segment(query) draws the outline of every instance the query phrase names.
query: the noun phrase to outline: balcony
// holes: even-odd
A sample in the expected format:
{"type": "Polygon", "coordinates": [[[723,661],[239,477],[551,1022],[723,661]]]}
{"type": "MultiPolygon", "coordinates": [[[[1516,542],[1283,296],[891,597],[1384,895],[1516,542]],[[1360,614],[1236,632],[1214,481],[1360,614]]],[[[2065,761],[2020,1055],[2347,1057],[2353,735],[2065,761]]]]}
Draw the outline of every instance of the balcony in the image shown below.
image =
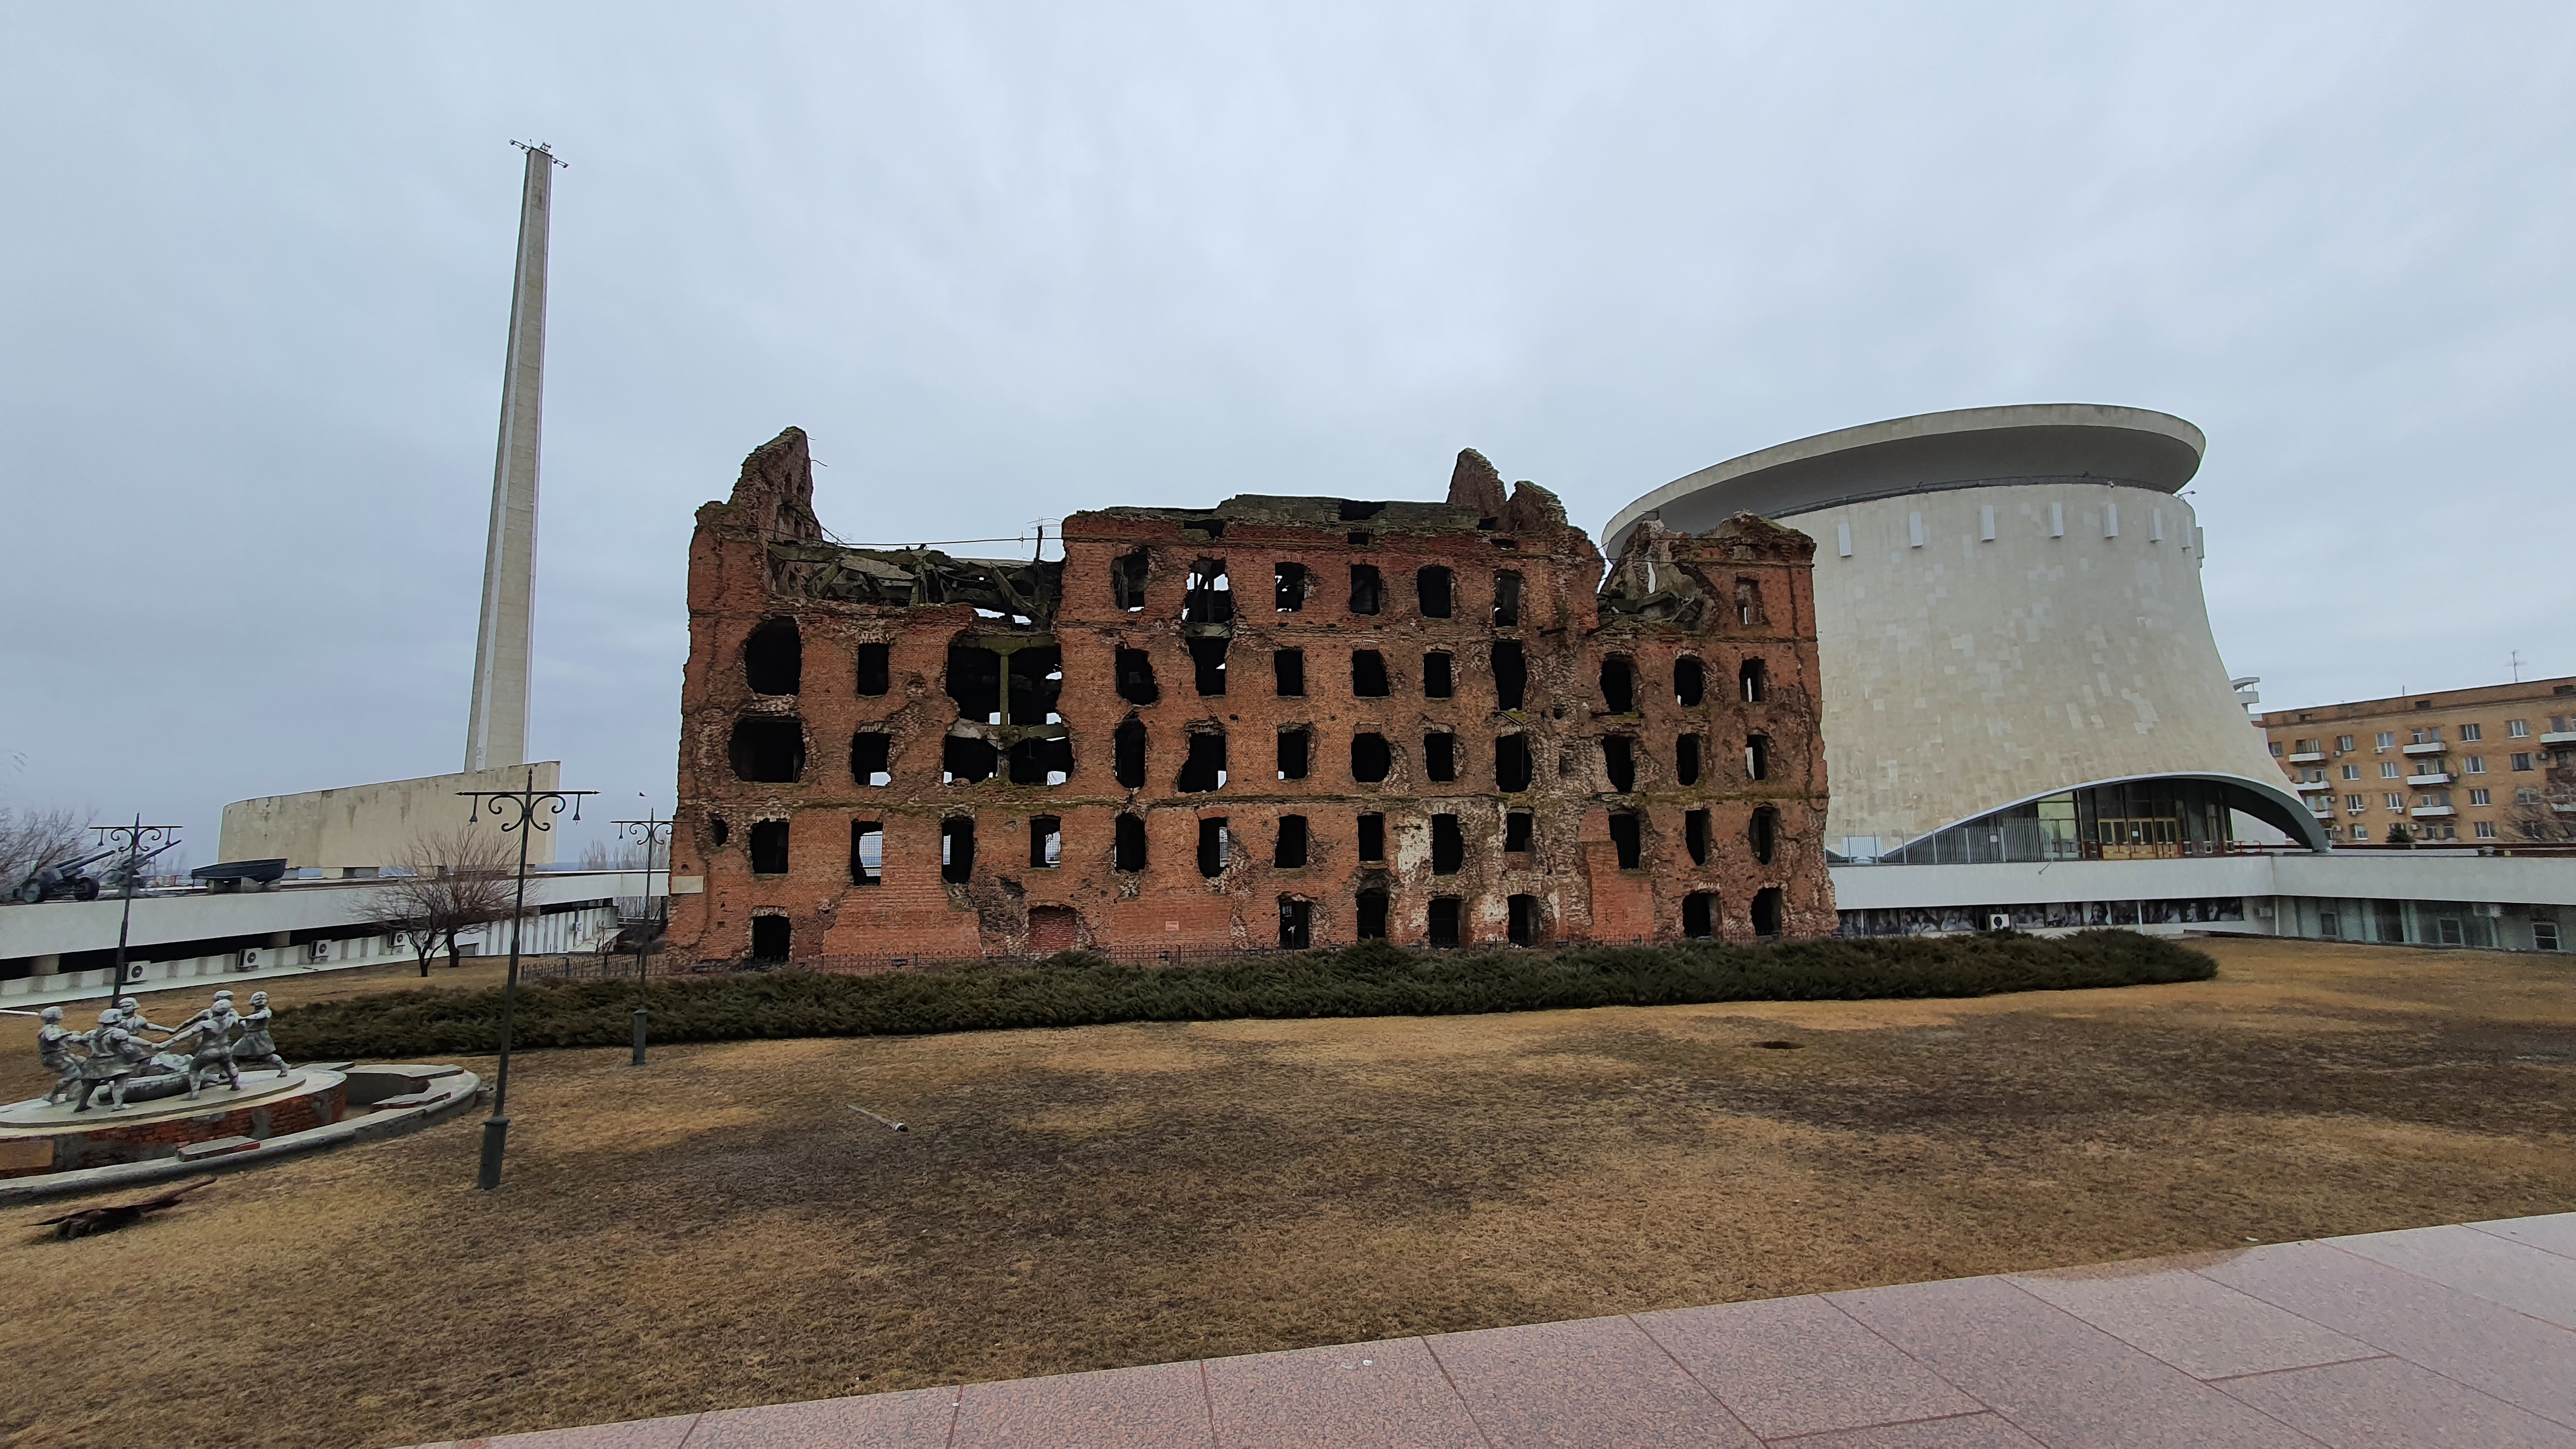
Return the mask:
{"type": "Polygon", "coordinates": [[[2545,747],[2563,747],[2576,746],[2576,731],[2551,731],[2542,733],[2537,736],[2537,743],[2545,747]]]}
{"type": "Polygon", "coordinates": [[[2440,806],[2419,806],[2411,808],[2410,815],[2415,818],[2431,818],[2452,817],[2457,813],[2453,806],[2442,805],[2440,806]]]}
{"type": "Polygon", "coordinates": [[[2455,779],[2451,773],[2444,771],[2435,771],[2427,773],[2408,775],[2405,780],[2408,785],[2417,787],[2449,785],[2455,779]]]}
{"type": "Polygon", "coordinates": [[[2331,782],[2323,781],[2299,781],[2294,783],[2294,790],[2303,794],[2323,791],[2330,792],[2335,788],[2331,782]]]}
{"type": "Polygon", "coordinates": [[[2287,762],[2293,764],[2314,764],[2326,762],[2328,756],[2321,752],[2312,751],[2290,754],[2284,757],[2287,762]]]}
{"type": "Polygon", "coordinates": [[[2401,753],[2411,756],[2438,755],[2446,752],[2451,747],[2440,740],[2421,743],[2410,743],[2401,747],[2401,753]]]}

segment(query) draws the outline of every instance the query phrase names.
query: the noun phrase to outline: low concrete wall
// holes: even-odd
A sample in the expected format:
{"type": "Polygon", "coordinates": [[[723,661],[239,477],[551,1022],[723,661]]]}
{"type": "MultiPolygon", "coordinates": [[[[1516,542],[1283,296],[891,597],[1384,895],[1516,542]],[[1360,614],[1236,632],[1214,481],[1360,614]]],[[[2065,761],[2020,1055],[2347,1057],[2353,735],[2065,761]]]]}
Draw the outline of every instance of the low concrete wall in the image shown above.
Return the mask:
{"type": "MultiPolygon", "coordinates": [[[[536,789],[551,790],[559,784],[560,762],[548,761],[527,765],[393,781],[236,801],[223,808],[217,857],[224,861],[284,858],[295,868],[317,867],[329,872],[403,864],[422,837],[464,826],[470,814],[458,791],[518,789],[526,784],[533,769],[536,789]]],[[[529,840],[530,864],[551,864],[554,859],[554,832],[534,832],[529,840]]],[[[486,814],[481,827],[498,832],[499,822],[486,814]]]]}

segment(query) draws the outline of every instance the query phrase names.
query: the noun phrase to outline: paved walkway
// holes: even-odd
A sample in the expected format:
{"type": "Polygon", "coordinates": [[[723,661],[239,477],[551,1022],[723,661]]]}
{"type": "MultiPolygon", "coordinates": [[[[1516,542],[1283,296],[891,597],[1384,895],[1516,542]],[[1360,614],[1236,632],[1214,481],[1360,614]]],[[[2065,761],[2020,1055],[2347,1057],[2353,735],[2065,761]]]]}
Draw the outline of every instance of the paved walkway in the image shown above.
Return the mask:
{"type": "Polygon", "coordinates": [[[1800,1449],[1985,1449],[2006,1446],[2576,1446],[2576,1213],[2048,1272],[1967,1279],[1487,1331],[746,1409],[468,1442],[454,1449],[775,1449],[823,1445],[897,1449],[1053,1449],[1057,1446],[1457,1446],[1796,1446],[1800,1449]]]}

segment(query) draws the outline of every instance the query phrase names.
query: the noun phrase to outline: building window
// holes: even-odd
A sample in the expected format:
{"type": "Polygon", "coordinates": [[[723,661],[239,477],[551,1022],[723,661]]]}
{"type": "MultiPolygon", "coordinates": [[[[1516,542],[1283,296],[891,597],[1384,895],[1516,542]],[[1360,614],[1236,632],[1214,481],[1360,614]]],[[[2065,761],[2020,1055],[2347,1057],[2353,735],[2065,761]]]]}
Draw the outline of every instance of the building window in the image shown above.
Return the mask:
{"type": "Polygon", "coordinates": [[[1357,837],[1358,857],[1362,862],[1381,863],[1385,860],[1384,836],[1384,814],[1377,812],[1364,812],[1357,817],[1357,837]]]}
{"type": "Polygon", "coordinates": [[[1194,681],[1196,692],[1200,697],[1221,697],[1227,693],[1227,657],[1230,646],[1230,638],[1191,638],[1185,642],[1194,664],[1194,681]]]}
{"type": "Polygon", "coordinates": [[[1771,864],[1775,858],[1779,833],[1779,811],[1768,805],[1755,808],[1748,829],[1748,841],[1756,863],[1771,864]]]}
{"type": "Polygon", "coordinates": [[[1435,565],[1421,568],[1417,573],[1417,598],[1421,617],[1443,619],[1451,617],[1453,610],[1453,583],[1451,569],[1435,565]]]}
{"type": "Polygon", "coordinates": [[[1303,697],[1305,693],[1304,662],[1302,649],[1280,649],[1273,654],[1275,693],[1278,697],[1303,697]]]}
{"type": "Polygon", "coordinates": [[[2401,766],[2396,762],[2383,762],[2380,769],[2381,779],[2393,779],[2400,778],[2402,774],[2401,766]]]}
{"type": "Polygon", "coordinates": [[[1390,692],[1389,678],[1382,653],[1372,650],[1354,650],[1351,657],[1352,687],[1355,696],[1365,698],[1387,697],[1390,692]]]}
{"type": "Polygon", "coordinates": [[[751,957],[767,961],[784,961],[789,959],[792,945],[792,927],[787,917],[775,915],[753,917],[751,924],[751,957]]]}
{"type": "Polygon", "coordinates": [[[1144,819],[1136,814],[1122,813],[1116,817],[1113,845],[1113,868],[1119,872],[1139,873],[1148,869],[1148,845],[1144,819]]]}
{"type": "Polygon", "coordinates": [[[1062,835],[1060,818],[1052,816],[1036,816],[1029,821],[1030,839],[1028,865],[1034,869],[1053,869],[1060,867],[1062,856],[1062,835]]]}
{"type": "Polygon", "coordinates": [[[1227,781],[1227,738],[1221,730],[1201,728],[1192,730],[1187,734],[1188,754],[1175,784],[1181,793],[1204,793],[1221,789],[1227,781]]]}
{"type": "Polygon", "coordinates": [[[1619,870],[1641,869],[1642,837],[1640,818],[1635,814],[1627,812],[1614,812],[1608,817],[1609,832],[1615,849],[1619,870]]]}
{"type": "Polygon", "coordinates": [[[2469,723],[2461,726],[2459,737],[2462,742],[2476,742],[2482,740],[2482,725],[2477,723],[2469,723]]]}
{"type": "Polygon", "coordinates": [[[1687,811],[1684,818],[1686,851],[1694,866],[1706,866],[1709,854],[1711,813],[1705,809],[1687,811]]]}
{"type": "Polygon", "coordinates": [[[801,642],[797,625],[791,618],[766,620],[751,633],[742,649],[747,681],[752,693],[771,696],[791,696],[799,693],[801,682],[801,642]]]}
{"type": "Polygon", "coordinates": [[[2474,823],[2474,831],[2476,838],[2485,839],[2491,839],[2496,838],[2496,828],[2494,822],[2484,821],[2479,821],[2474,823]]]}
{"type": "Polygon", "coordinates": [[[863,731],[854,733],[851,756],[851,770],[856,783],[863,786],[882,787],[891,784],[890,765],[890,736],[878,731],[863,731]]]}
{"type": "Polygon", "coordinates": [[[2518,753],[2510,755],[2510,768],[2516,772],[2528,772],[2533,768],[2532,763],[2533,756],[2529,753],[2518,753]]]}
{"type": "Polygon", "coordinates": [[[2467,758],[2465,772],[2472,775],[2485,773],[2485,764],[2482,756],[2472,756],[2467,758]]]}
{"type": "Polygon", "coordinates": [[[1432,869],[1434,875],[1455,875],[1462,869],[1464,852],[1463,834],[1458,817],[1452,814],[1434,814],[1430,822],[1432,869]]]}
{"type": "Polygon", "coordinates": [[[1533,850],[1534,834],[1534,815],[1528,811],[1509,811],[1505,818],[1504,850],[1508,853],[1525,853],[1533,850]]]}
{"type": "Polygon", "coordinates": [[[2337,736],[2335,748],[2339,752],[2351,751],[2355,745],[2354,737],[2349,735],[2337,736]]]}
{"type": "Polygon", "coordinates": [[[1116,688],[1119,697],[1126,702],[1137,705],[1151,705],[1159,699],[1159,692],[1149,655],[1142,649],[1119,647],[1114,652],[1114,669],[1116,688]]]}
{"type": "Polygon", "coordinates": [[[1701,737],[1695,734],[1683,734],[1676,739],[1675,771],[1678,783],[1684,787],[1696,785],[1699,780],[1701,765],[1701,737]]]}
{"type": "Polygon", "coordinates": [[[1751,913],[1753,930],[1757,936],[1770,937],[1780,935],[1785,902],[1784,894],[1778,887],[1767,887],[1755,893],[1751,913]]]}
{"type": "Polygon", "coordinates": [[[1523,646],[1515,641],[1500,641],[1491,646],[1491,673],[1497,697],[1497,709],[1507,711],[1522,709],[1525,701],[1527,670],[1523,646]]]}
{"type": "Polygon", "coordinates": [[[2358,794],[2345,795],[2345,806],[2348,811],[2354,813],[2362,813],[2366,807],[2366,800],[2365,796],[2358,794]]]}
{"type": "Polygon", "coordinates": [[[1308,587],[1310,575],[1304,565],[1293,563],[1280,563],[1275,566],[1274,608],[1276,612],[1297,612],[1302,610],[1308,587]]]}
{"type": "Polygon", "coordinates": [[[1207,816],[1198,822],[1197,864],[1202,877],[1215,878],[1222,874],[1230,860],[1230,843],[1227,818],[1207,816]]]}
{"type": "Polygon", "coordinates": [[[1353,736],[1351,748],[1351,773],[1356,782],[1373,784],[1383,782],[1391,771],[1392,753],[1384,736],[1374,733],[1360,733],[1353,736]]]}
{"type": "Polygon", "coordinates": [[[1537,896],[1516,893],[1507,898],[1507,938],[1511,944],[1525,947],[1534,944],[1539,932],[1541,908],[1537,896]]]}
{"type": "Polygon", "coordinates": [[[2385,805],[2388,810],[2402,812],[2405,808],[2405,799],[2401,793],[2388,793],[2385,797],[2385,805]]]}
{"type": "Polygon", "coordinates": [[[863,643],[857,646],[855,692],[862,697],[879,697],[888,693],[890,686],[889,645],[883,643],[863,643]]]}
{"type": "Polygon", "coordinates": [[[1462,901],[1459,897],[1445,896],[1431,899],[1428,910],[1429,944],[1435,947],[1457,947],[1461,942],[1462,901]]]}
{"type": "Polygon", "coordinates": [[[2470,791],[2470,802],[2472,806],[2488,806],[2491,802],[2489,789],[2483,788],[2477,788],[2470,791]]]}
{"type": "Polygon", "coordinates": [[[1113,772],[1118,785],[1127,789],[1141,789],[1146,781],[1148,733],[1146,725],[1131,715],[1113,731],[1113,772]]]}
{"type": "Polygon", "coordinates": [[[2507,722],[2508,737],[2519,739],[2528,737],[2529,733],[2527,722],[2521,719],[2514,719],[2507,722]]]}
{"type": "Polygon", "coordinates": [[[802,724],[793,717],[751,716],[736,721],[729,745],[729,761],[736,776],[744,781],[763,783],[791,783],[800,779],[806,756],[802,724]]]}
{"type": "Polygon", "coordinates": [[[1492,622],[1497,627],[1515,627],[1519,625],[1522,582],[1522,575],[1514,571],[1498,571],[1495,576],[1495,586],[1492,622]]]}
{"type": "Polygon", "coordinates": [[[1759,781],[1768,778],[1770,769],[1770,742],[1765,735],[1755,734],[1748,737],[1746,747],[1746,778],[1750,781],[1759,781]]]}
{"type": "Polygon", "coordinates": [[[851,826],[851,853],[850,864],[851,878],[854,884],[872,886],[881,883],[883,860],[883,831],[881,822],[854,820],[851,826]]]}
{"type": "Polygon", "coordinates": [[[2383,731],[2376,735],[2375,748],[2381,750],[2395,747],[2395,736],[2393,731],[2383,731]]]}
{"type": "Polygon", "coordinates": [[[970,817],[950,817],[942,821],[941,856],[943,881],[962,884],[971,880],[975,861],[975,820],[970,817]]]}
{"type": "Polygon", "coordinates": [[[1635,667],[1629,659],[1615,656],[1604,661],[1600,674],[1600,688],[1606,712],[1612,714],[1627,714],[1635,711],[1635,667]]]}
{"type": "Polygon", "coordinates": [[[2356,764],[2347,764],[2341,767],[2341,778],[2348,781],[2357,780],[2362,777],[2360,767],[2356,764]]]}
{"type": "Polygon", "coordinates": [[[1353,565],[1350,569],[1349,612],[1359,615],[1377,615],[1383,610],[1383,586],[1378,568],[1367,565],[1353,565]]]}
{"type": "Polygon", "coordinates": [[[1123,612],[1138,612],[1144,608],[1151,560],[1149,552],[1141,549],[1122,556],[1113,563],[1111,573],[1114,605],[1123,612]]]}
{"type": "Polygon", "coordinates": [[[1497,789],[1506,793],[1516,793],[1528,790],[1532,784],[1533,760],[1528,738],[1524,733],[1500,736],[1495,743],[1495,780],[1497,789]]]}
{"type": "Polygon", "coordinates": [[[2365,824],[2355,824],[2350,827],[2350,835],[2353,840],[2366,841],[2371,837],[2369,827],[2365,824]]]}
{"type": "Polygon", "coordinates": [[[1277,779],[1282,781],[1303,779],[1308,775],[1310,756],[1311,732],[1303,727],[1283,729],[1278,732],[1276,769],[1277,779]]]}
{"type": "Polygon", "coordinates": [[[1601,745],[1608,784],[1613,792],[1624,794],[1632,792],[1635,787],[1635,762],[1634,741],[1627,737],[1614,735],[1602,737],[1601,745]]]}
{"type": "Polygon", "coordinates": [[[749,834],[749,852],[752,871],[759,875],[784,875],[789,869],[789,823],[780,819],[754,822],[749,834]]]}
{"type": "Polygon", "coordinates": [[[1368,889],[1357,892],[1355,903],[1355,934],[1359,940],[1382,940],[1388,936],[1389,896],[1385,890],[1368,889]]]}
{"type": "Polygon", "coordinates": [[[1309,948],[1311,907],[1308,902],[1291,897],[1281,897],[1279,901],[1279,945],[1284,950],[1304,950],[1309,948]]]}
{"type": "Polygon", "coordinates": [[[1302,868],[1307,864],[1309,833],[1307,817],[1299,815],[1284,815],[1278,818],[1274,849],[1274,867],[1284,869],[1302,868]]]}
{"type": "Polygon", "coordinates": [[[2276,759],[2284,756],[2286,752],[2284,744],[2276,739],[2270,741],[2268,746],[2270,754],[2276,759]]]}
{"type": "Polygon", "coordinates": [[[1433,652],[1424,654],[1422,675],[1423,691],[1426,698],[1444,699],[1453,697],[1452,656],[1446,652],[1433,652]]]}
{"type": "Polygon", "coordinates": [[[1694,708],[1701,705],[1705,696],[1705,667],[1700,659],[1685,656],[1676,660],[1674,667],[1674,688],[1677,705],[1686,708],[1694,708]]]}
{"type": "Polygon", "coordinates": [[[1424,769],[1427,779],[1432,782],[1445,783],[1453,782],[1458,778],[1456,736],[1446,732],[1425,733],[1423,740],[1424,769]]]}
{"type": "Polygon", "coordinates": [[[1714,937],[1715,895],[1709,892],[1693,892],[1685,896],[1682,905],[1682,933],[1686,939],[1703,940],[1714,937]]]}
{"type": "Polygon", "coordinates": [[[2410,731],[2410,742],[2414,744],[2437,744],[2442,742],[2442,731],[2440,726],[2434,726],[2410,731]]]}
{"type": "Polygon", "coordinates": [[[1232,622],[1234,614],[1226,563],[1223,559],[1201,558],[1193,565],[1185,594],[1182,615],[1184,623],[1221,624],[1232,622]]]}
{"type": "Polygon", "coordinates": [[[943,739],[942,784],[974,784],[990,779],[997,772],[1000,755],[991,742],[974,737],[948,736],[943,739]]]}

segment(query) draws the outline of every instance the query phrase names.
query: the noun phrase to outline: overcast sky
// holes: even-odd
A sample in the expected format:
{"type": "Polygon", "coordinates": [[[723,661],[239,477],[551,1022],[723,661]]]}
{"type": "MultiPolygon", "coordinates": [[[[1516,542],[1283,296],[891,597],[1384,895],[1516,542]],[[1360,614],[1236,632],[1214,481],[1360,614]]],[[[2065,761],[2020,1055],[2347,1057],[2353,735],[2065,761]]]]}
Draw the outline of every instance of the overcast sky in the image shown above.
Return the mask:
{"type": "Polygon", "coordinates": [[[0,6],[0,780],[0,800],[184,822],[204,863],[225,800],[453,770],[461,765],[524,138],[558,150],[531,747],[613,802],[671,804],[691,511],[727,491],[743,454],[791,423],[813,434],[824,523],[851,542],[975,538],[1094,505],[1207,503],[1239,491],[1437,497],[1461,445],[1556,490],[1593,531],[1632,496],[1722,458],[1840,426],[1941,408],[2067,399],[2151,406],[2199,423],[2211,442],[2194,498],[2212,545],[2204,580],[2221,651],[2278,706],[2503,680],[2576,671],[2576,498],[2568,487],[2576,11],[2565,5],[1332,5],[0,6]]]}

